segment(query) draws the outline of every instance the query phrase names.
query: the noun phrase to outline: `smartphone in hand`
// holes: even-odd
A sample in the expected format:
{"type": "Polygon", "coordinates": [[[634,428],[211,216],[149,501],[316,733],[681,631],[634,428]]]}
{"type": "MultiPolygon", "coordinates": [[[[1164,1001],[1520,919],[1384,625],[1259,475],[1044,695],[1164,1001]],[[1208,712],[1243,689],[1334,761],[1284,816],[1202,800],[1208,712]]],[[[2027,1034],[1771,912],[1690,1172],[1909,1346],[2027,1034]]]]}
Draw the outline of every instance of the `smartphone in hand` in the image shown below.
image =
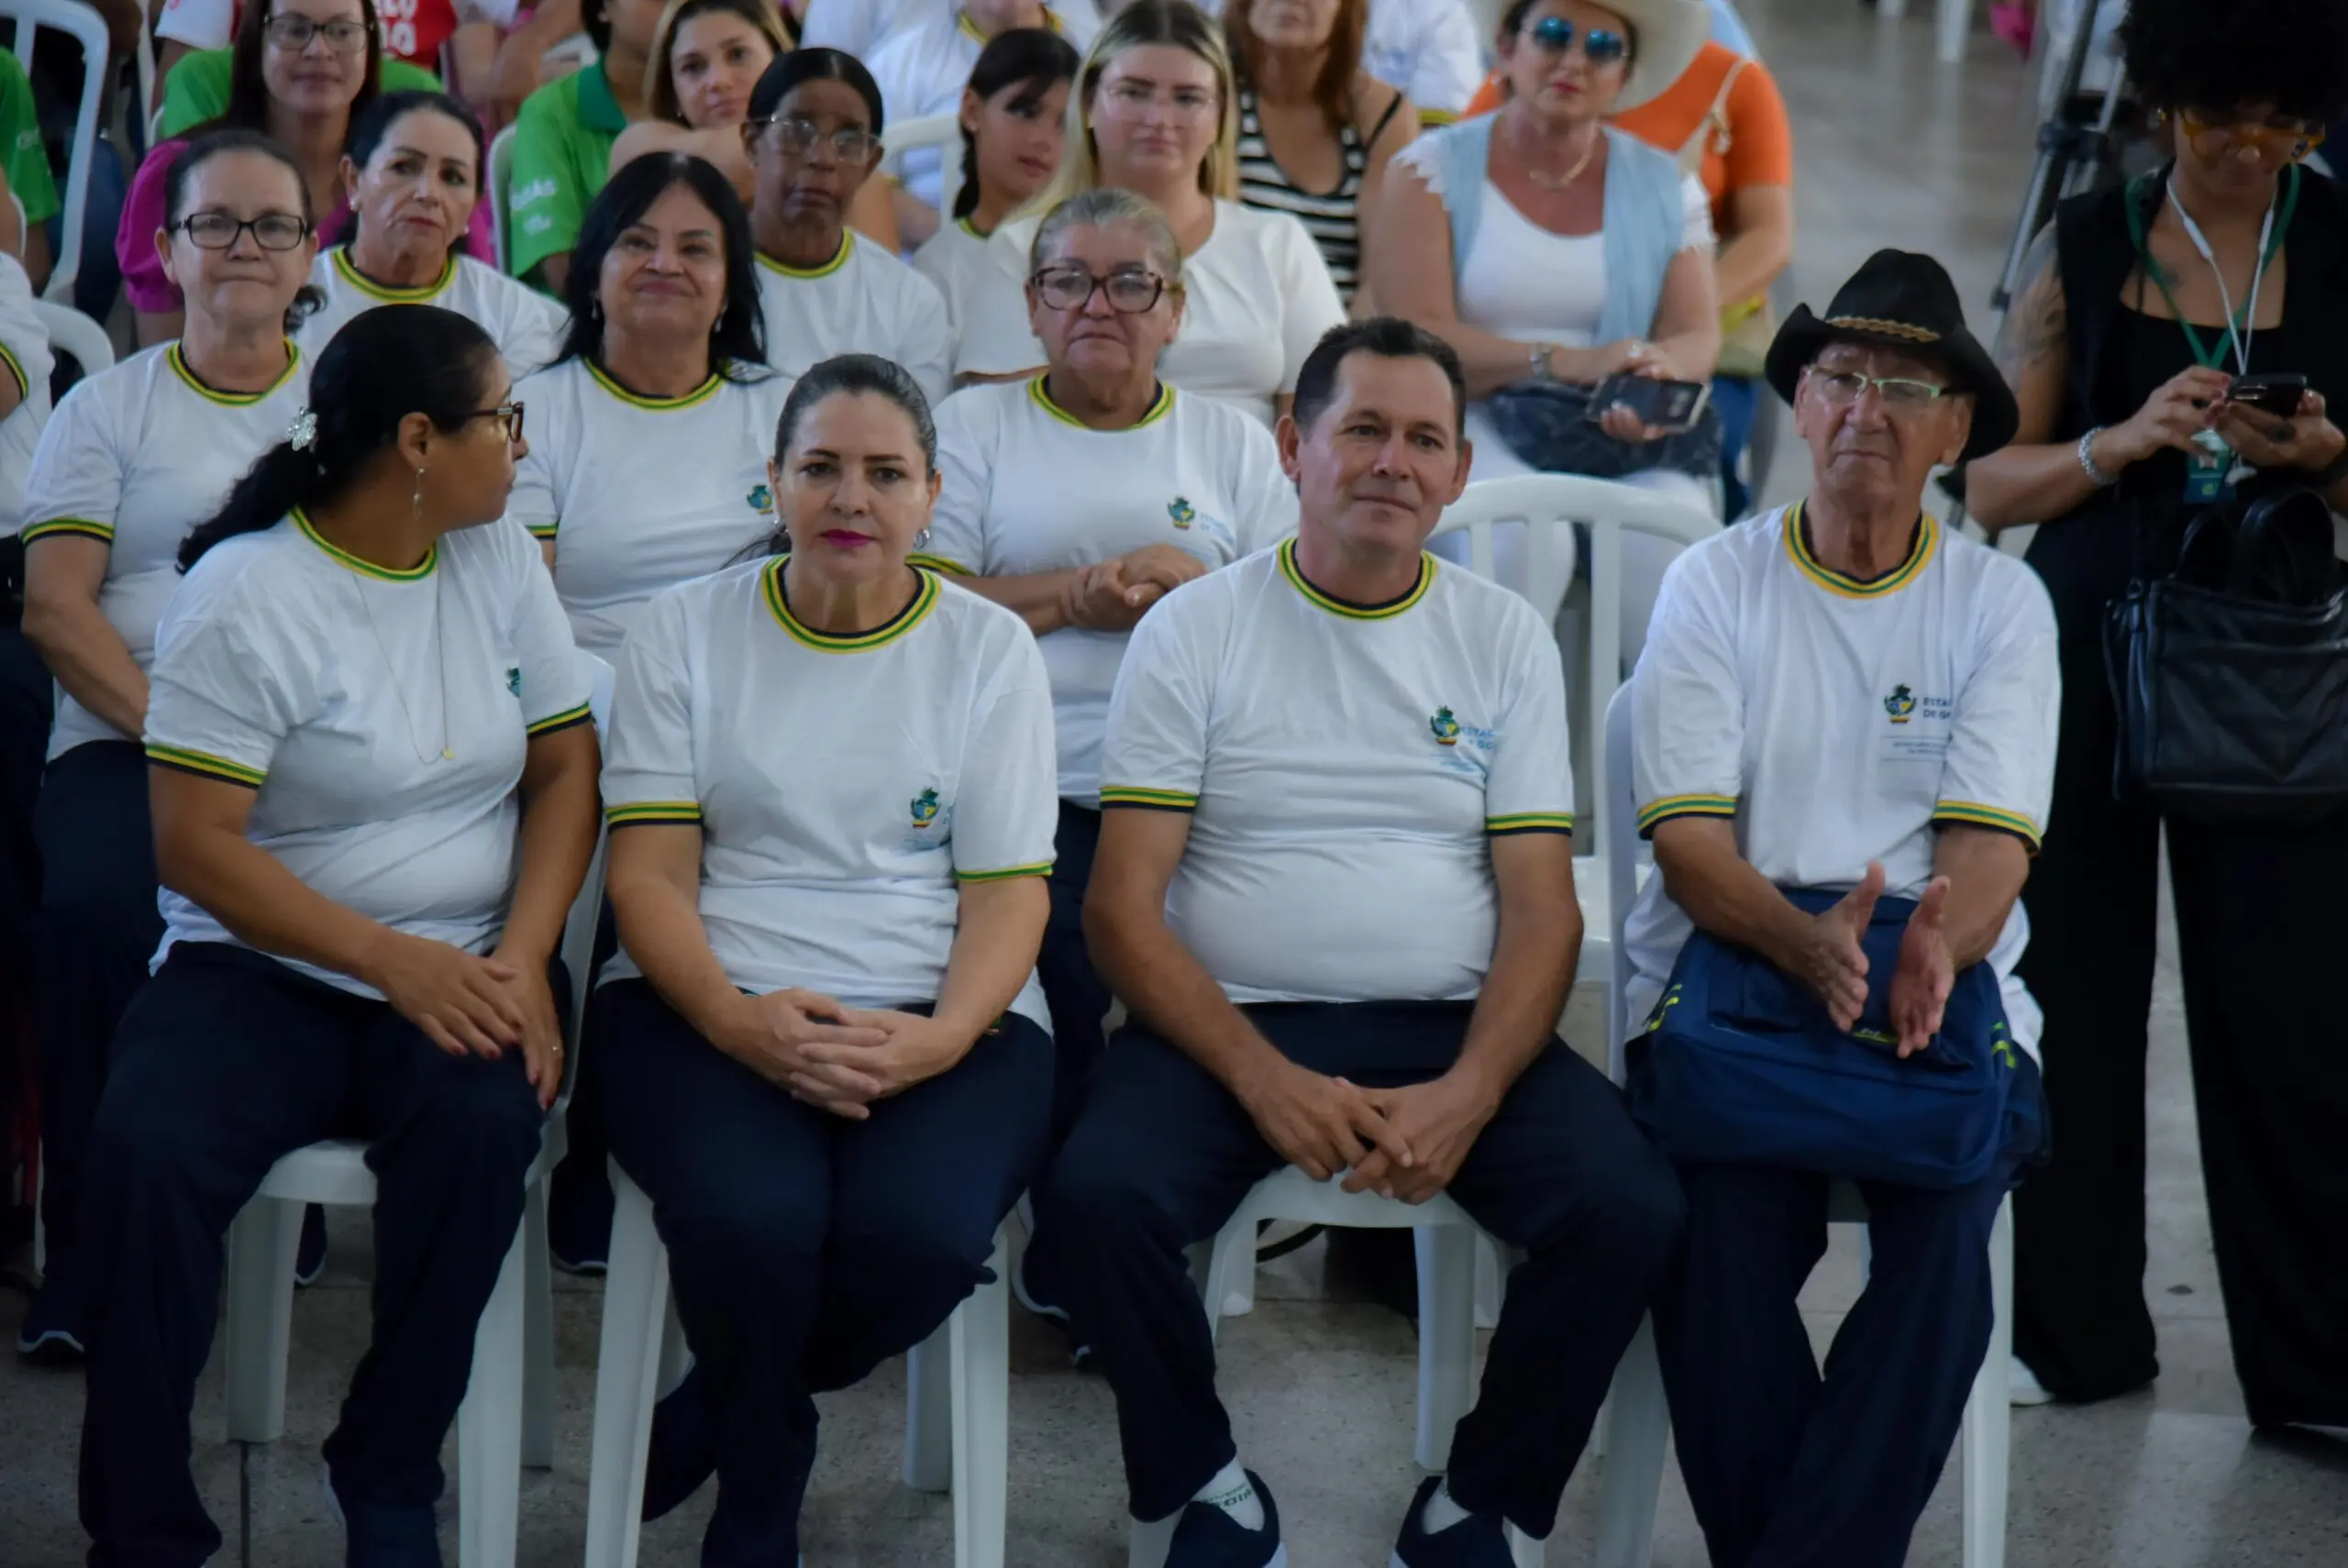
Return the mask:
{"type": "Polygon", "coordinates": [[[1590,421],[1599,421],[1611,407],[1625,407],[1648,426],[1675,436],[1693,428],[1708,405],[1711,389],[1707,382],[1663,380],[1630,373],[1621,373],[1608,377],[1593,390],[1588,407],[1590,421]]]}
{"type": "Polygon", "coordinates": [[[2309,383],[2304,373],[2271,372],[2242,377],[2231,383],[2225,402],[2244,405],[2275,416],[2287,419],[2297,415],[2309,383]]]}

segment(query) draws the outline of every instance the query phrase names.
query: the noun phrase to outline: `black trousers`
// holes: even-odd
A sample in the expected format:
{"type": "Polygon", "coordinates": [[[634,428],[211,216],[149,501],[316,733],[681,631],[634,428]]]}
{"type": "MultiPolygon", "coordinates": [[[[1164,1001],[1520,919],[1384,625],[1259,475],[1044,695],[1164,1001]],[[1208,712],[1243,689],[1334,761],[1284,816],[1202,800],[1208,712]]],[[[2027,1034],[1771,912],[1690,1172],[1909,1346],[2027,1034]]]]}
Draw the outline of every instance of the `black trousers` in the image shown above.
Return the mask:
{"type": "MultiPolygon", "coordinates": [[[[2205,1183],[2235,1364],[2254,1422],[2348,1424],[2348,1064],[2332,980],[2348,948],[2348,817],[2307,827],[2267,829],[2169,823],[2167,837],[2205,1183]]],[[[2123,588],[2134,556],[2123,525],[2080,521],[2042,529],[2028,557],[2051,592],[2060,629],[2064,692],[2051,833],[2023,892],[2032,933],[2020,972],[2045,1011],[2044,1059],[2054,1159],[2018,1193],[2015,1350],[2055,1395],[2085,1401],[2125,1392],[2157,1375],[2154,1332],[2144,1297],[2147,1030],[2156,938],[2160,817],[2142,800],[2115,800],[2111,767],[2117,734],[2100,645],[2104,608],[2123,588]]]]}
{"type": "Polygon", "coordinates": [[[714,1400],[719,1493],[700,1560],[710,1568],[772,1568],[795,1562],[801,1502],[815,1451],[817,1417],[811,1395],[849,1386],[929,1336],[985,1278],[995,1230],[1042,1164],[1048,1132],[1052,1042],[1033,1021],[1010,1014],[954,1068],[886,1100],[867,1121],[850,1121],[799,1102],[704,1040],[638,978],[602,986],[593,998],[600,1045],[582,1066],[602,1080],[613,1156],[650,1198],[668,1253],[678,1313],[714,1400]]]}
{"type": "Polygon", "coordinates": [[[1828,1179],[1802,1172],[1749,1165],[1687,1165],[1678,1167],[1689,1212],[1686,1249],[1656,1308],[1657,1348],[1673,1417],[1677,1454],[1714,1568],[1899,1568],[1955,1438],[1995,1321],[1987,1242],[2018,1162],[2008,1158],[1975,1186],[1945,1192],[1864,1182],[1873,1253],[1868,1282],[1834,1339],[1822,1378],[1798,1304],[1799,1292],[1827,1246],[1828,1179]]]}
{"type": "Polygon", "coordinates": [[[1049,878],[1050,914],[1036,971],[1052,1017],[1052,1034],[1057,1056],[1054,1123],[1055,1145],[1072,1124],[1085,1084],[1105,1044],[1104,1022],[1113,1001],[1113,992],[1091,962],[1082,922],[1084,900],[1101,832],[1101,812],[1062,800],[1059,804],[1054,865],[1049,878]]]}
{"type": "Polygon", "coordinates": [[[150,962],[162,936],[148,791],[148,767],[141,746],[130,741],[94,741],[74,747],[50,763],[34,819],[43,878],[34,943],[38,977],[32,988],[34,1025],[42,1060],[43,1213],[47,1228],[47,1291],[62,1295],[66,1321],[80,1309],[79,1229],[85,1148],[108,1074],[108,1060],[124,1013],[148,979],[150,962]]]}
{"type": "MultiPolygon", "coordinates": [[[[1669,1164],[1638,1132],[1619,1090],[1560,1041],[1523,1072],[1465,1161],[1448,1192],[1482,1228],[1531,1255],[1511,1275],[1504,1314],[1492,1338],[1478,1404],[1455,1434],[1449,1484],[1463,1507],[1501,1512],[1527,1533],[1545,1537],[1617,1364],[1663,1278],[1682,1231],[1683,1201],[1669,1164]]],[[[1238,1101],[1187,1055],[1138,1026],[1119,1032],[1094,1075],[1083,1110],[1037,1200],[1046,1223],[1065,1228],[1067,1290],[1115,1390],[1132,1516],[1148,1521],[1176,1513],[1235,1452],[1227,1415],[1215,1392],[1215,1355],[1183,1249],[1217,1232],[1254,1185],[1281,1165],[1238,1101]]],[[[1260,1005],[1245,1010],[1257,1030],[1299,1065],[1378,1088],[1428,1081],[1455,1064],[1472,1007],[1467,1002],[1260,1005]]]]}
{"type": "Polygon", "coordinates": [[[391,1505],[431,1504],[442,1490],[439,1450],[469,1385],[475,1329],[521,1221],[525,1174],[539,1151],[542,1116],[518,1050],[493,1060],[447,1055],[385,1003],[327,987],[253,951],[217,943],[178,944],[127,1012],[92,1139],[86,1179],[86,1271],[92,1327],[80,1474],[81,1519],[93,1539],[90,1568],[194,1568],[222,1545],[189,1474],[191,1403],[215,1331],[227,1228],[278,1157],[327,1136],[363,1136],[376,1180],[373,1333],[324,1451],[337,1487],[349,1496],[391,1505]]]}

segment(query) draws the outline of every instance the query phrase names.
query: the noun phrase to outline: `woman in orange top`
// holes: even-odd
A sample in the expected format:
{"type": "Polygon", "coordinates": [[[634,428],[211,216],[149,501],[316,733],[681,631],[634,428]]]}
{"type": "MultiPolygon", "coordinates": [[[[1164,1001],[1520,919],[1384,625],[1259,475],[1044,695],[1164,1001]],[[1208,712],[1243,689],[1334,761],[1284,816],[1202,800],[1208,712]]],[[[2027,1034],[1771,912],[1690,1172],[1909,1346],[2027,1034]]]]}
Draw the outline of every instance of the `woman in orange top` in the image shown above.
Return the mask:
{"type": "MultiPolygon", "coordinates": [[[[1761,360],[1776,325],[1767,309],[1768,290],[1790,261],[1793,248],[1792,146],[1787,110],[1773,80],[1763,65],[1714,40],[1706,43],[1688,70],[1660,96],[1614,116],[1615,127],[1680,158],[1683,171],[1698,175],[1711,199],[1719,248],[1716,256],[1717,292],[1723,310],[1723,348],[1713,381],[1713,403],[1722,423],[1725,515],[1733,520],[1748,511],[1752,499],[1741,473],[1756,403],[1761,360]]],[[[1504,77],[1495,73],[1469,105],[1470,116],[1497,110],[1506,93],[1504,77]]]]}

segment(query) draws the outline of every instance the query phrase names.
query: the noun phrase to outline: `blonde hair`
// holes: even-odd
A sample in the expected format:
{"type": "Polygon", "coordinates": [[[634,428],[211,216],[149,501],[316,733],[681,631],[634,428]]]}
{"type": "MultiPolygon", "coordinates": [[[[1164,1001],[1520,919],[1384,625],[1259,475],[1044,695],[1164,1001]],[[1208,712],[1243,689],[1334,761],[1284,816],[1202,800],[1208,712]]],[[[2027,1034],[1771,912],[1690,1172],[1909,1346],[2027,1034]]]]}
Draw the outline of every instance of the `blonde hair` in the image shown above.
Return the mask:
{"type": "Polygon", "coordinates": [[[1219,101],[1216,137],[1199,171],[1199,188],[1211,198],[1238,199],[1238,110],[1235,75],[1222,32],[1205,14],[1187,0],[1135,0],[1103,24],[1086,56],[1068,104],[1067,150],[1056,177],[1027,211],[1047,213],[1072,196],[1101,187],[1098,152],[1091,130],[1091,107],[1102,77],[1113,61],[1135,48],[1163,45],[1181,49],[1208,65],[1215,77],[1219,101]]]}
{"type": "Polygon", "coordinates": [[[735,17],[753,26],[769,39],[777,57],[792,52],[794,46],[771,0],[669,0],[659,17],[650,46],[645,92],[646,107],[654,118],[679,125],[688,125],[674,83],[671,58],[676,33],[685,21],[703,15],[722,14],[735,17]]]}
{"type": "Polygon", "coordinates": [[[1038,271],[1062,237],[1069,229],[1102,227],[1128,223],[1139,230],[1147,241],[1151,259],[1164,275],[1167,292],[1180,296],[1184,291],[1181,253],[1170,223],[1159,207],[1138,194],[1121,188],[1098,186],[1070,196],[1051,208],[1038,226],[1029,249],[1028,269],[1031,276],[1038,271]]]}

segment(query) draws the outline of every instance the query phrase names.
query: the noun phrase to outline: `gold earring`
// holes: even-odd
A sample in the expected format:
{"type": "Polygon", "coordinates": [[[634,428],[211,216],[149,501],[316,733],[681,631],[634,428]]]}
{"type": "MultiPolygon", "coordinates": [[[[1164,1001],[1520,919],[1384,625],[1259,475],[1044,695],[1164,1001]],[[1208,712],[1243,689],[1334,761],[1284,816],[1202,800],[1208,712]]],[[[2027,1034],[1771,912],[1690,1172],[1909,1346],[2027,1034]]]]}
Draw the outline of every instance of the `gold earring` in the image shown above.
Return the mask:
{"type": "Polygon", "coordinates": [[[412,522],[420,519],[422,498],[422,491],[425,480],[425,469],[420,466],[416,471],[416,480],[412,498],[412,522]]]}

